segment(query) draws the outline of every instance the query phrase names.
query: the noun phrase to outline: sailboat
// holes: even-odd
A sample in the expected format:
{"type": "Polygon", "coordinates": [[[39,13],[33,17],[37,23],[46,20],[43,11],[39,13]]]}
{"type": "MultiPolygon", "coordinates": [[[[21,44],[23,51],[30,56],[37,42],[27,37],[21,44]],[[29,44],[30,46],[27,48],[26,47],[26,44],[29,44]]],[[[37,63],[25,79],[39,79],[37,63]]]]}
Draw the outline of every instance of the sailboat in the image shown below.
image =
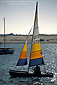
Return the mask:
{"type": "MultiPolygon", "coordinates": [[[[31,49],[29,62],[28,71],[24,71],[14,70],[10,70],[9,72],[12,77],[53,77],[53,73],[49,73],[43,72],[45,73],[41,72],[41,74],[38,74],[34,72],[29,72],[30,67],[40,65],[44,65],[44,62],[41,49],[40,41],[39,36],[38,23],[38,13],[37,15],[38,11],[37,13],[38,7],[38,1],[36,4],[35,18],[34,23],[33,34],[32,38],[31,49]]],[[[16,66],[20,66],[27,65],[27,39],[24,45],[21,53],[18,61],[16,66]]]]}
{"type": "Polygon", "coordinates": [[[0,55],[3,54],[13,54],[14,50],[13,48],[6,48],[5,43],[6,42],[5,37],[5,16],[4,18],[4,47],[2,48],[0,48],[0,55]]]}

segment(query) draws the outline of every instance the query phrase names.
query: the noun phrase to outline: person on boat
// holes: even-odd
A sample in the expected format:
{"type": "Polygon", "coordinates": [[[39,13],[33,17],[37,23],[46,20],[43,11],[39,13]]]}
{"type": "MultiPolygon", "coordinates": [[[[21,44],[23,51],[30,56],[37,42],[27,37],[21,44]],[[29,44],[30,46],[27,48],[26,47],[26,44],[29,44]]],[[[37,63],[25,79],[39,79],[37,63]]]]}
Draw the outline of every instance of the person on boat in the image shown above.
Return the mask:
{"type": "Polygon", "coordinates": [[[40,67],[37,65],[34,69],[34,73],[41,75],[39,74],[41,74],[40,67]]]}

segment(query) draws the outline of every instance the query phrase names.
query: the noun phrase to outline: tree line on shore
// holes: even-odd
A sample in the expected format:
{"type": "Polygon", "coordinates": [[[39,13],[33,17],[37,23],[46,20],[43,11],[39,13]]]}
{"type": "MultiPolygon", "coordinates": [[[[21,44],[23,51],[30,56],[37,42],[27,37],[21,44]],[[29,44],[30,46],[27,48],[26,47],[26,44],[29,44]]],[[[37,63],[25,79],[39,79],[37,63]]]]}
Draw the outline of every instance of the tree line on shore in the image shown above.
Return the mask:
{"type": "MultiPolygon", "coordinates": [[[[6,33],[5,35],[9,35],[18,36],[27,36],[27,34],[16,34],[11,33],[7,34],[6,33]]],[[[41,36],[57,36],[57,34],[38,34],[41,36]]],[[[4,36],[4,35],[4,34],[0,34],[0,36],[4,36]]],[[[32,34],[29,35],[32,36],[32,34]]]]}

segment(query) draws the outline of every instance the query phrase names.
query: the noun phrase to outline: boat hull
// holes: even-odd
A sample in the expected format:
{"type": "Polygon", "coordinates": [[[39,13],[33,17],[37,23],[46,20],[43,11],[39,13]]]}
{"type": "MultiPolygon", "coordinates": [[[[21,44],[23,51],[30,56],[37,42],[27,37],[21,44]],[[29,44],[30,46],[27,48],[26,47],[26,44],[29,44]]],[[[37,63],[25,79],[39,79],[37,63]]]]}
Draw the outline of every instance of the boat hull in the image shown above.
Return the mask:
{"type": "Polygon", "coordinates": [[[41,73],[41,74],[29,73],[25,71],[22,71],[10,70],[9,73],[11,76],[12,77],[53,77],[53,73],[41,73]]]}
{"type": "Polygon", "coordinates": [[[13,54],[14,50],[13,48],[0,48],[0,55],[3,54],[13,54]]]}

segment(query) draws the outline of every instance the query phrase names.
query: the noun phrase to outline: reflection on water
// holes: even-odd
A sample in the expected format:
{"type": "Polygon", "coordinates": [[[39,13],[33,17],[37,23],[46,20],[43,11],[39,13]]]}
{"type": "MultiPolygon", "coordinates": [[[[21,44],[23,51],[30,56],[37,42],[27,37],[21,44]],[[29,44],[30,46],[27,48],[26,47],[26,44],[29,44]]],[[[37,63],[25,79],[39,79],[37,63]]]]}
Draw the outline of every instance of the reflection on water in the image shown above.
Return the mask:
{"type": "MultiPolygon", "coordinates": [[[[19,58],[19,56],[23,46],[23,44],[8,44],[5,46],[14,48],[15,52],[14,50],[14,54],[2,55],[0,55],[0,85],[57,85],[57,80],[56,78],[54,82],[52,79],[53,78],[36,78],[38,77],[32,78],[34,77],[28,78],[10,78],[9,72],[10,68],[12,69],[16,69],[16,64],[19,58]]],[[[45,70],[51,72],[55,72],[53,73],[57,72],[57,44],[41,44],[42,52],[45,64],[47,65],[43,66],[39,66],[41,67],[41,71],[43,71],[44,73],[45,70]]],[[[30,44],[26,45],[29,46],[27,48],[28,54],[27,52],[28,56],[28,60],[26,61],[29,61],[30,53],[30,49],[31,45],[30,44]]],[[[28,70],[28,67],[27,69],[28,65],[20,67],[17,67],[17,69],[21,69],[28,70]]],[[[3,47],[3,43],[1,46],[0,44],[0,47],[3,47]]],[[[31,71],[33,68],[32,66],[31,71]]],[[[28,63],[29,65],[29,62],[28,63]]]]}

